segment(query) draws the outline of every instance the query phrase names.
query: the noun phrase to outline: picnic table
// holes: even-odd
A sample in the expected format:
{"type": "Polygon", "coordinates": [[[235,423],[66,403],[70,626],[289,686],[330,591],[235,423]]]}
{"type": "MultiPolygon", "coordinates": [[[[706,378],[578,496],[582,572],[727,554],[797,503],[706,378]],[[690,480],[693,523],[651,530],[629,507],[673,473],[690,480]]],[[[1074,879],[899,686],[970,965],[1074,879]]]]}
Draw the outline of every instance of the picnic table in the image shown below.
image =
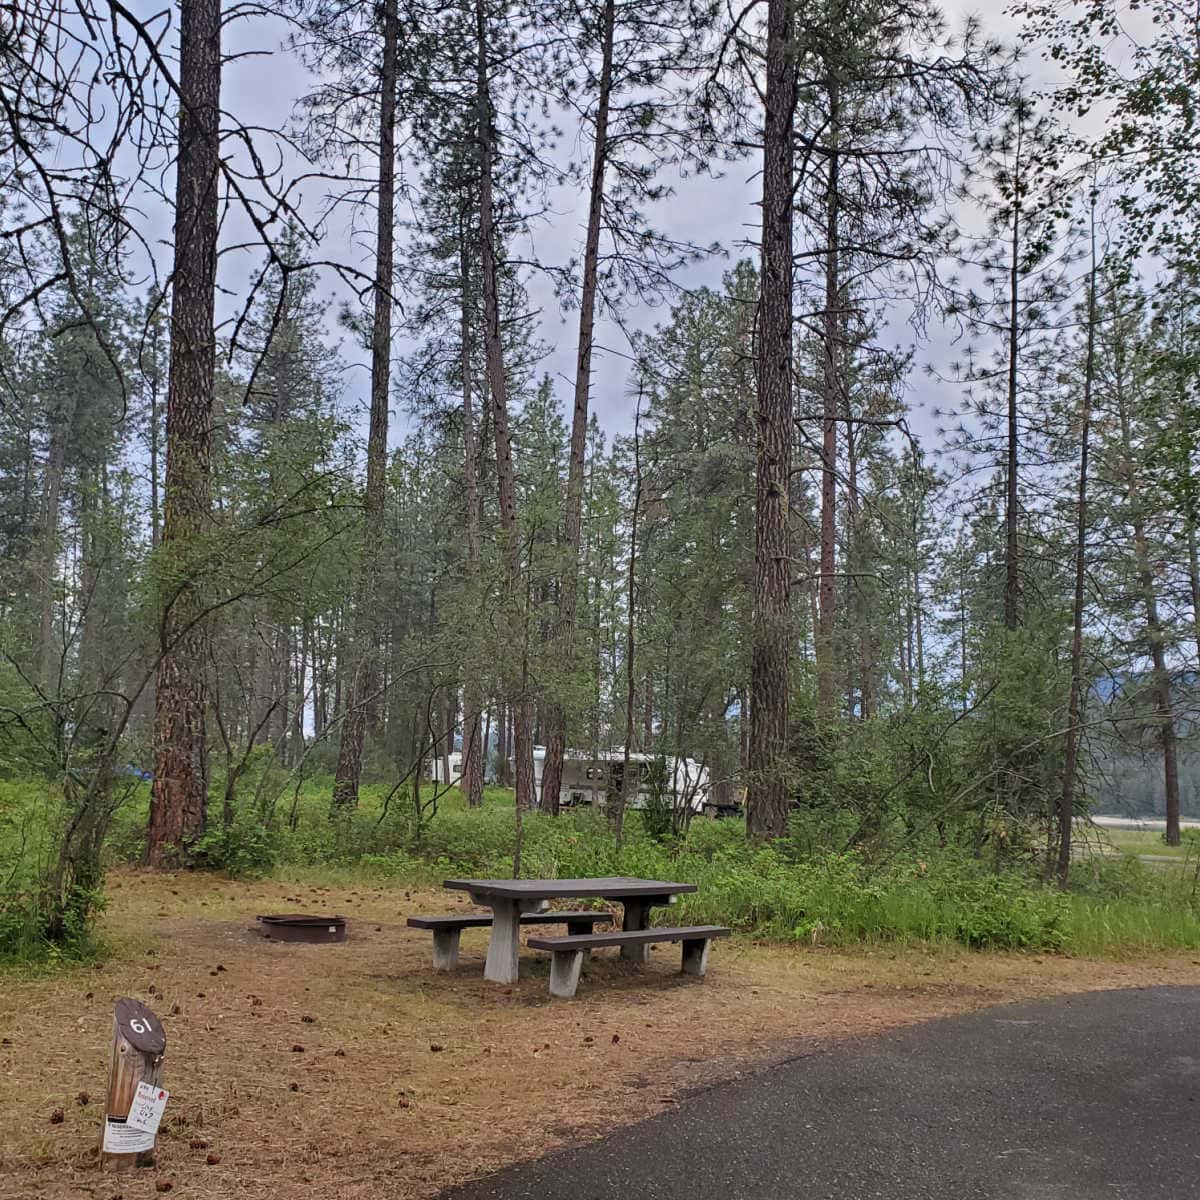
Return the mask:
{"type": "MultiPolygon", "coordinates": [[[[543,909],[550,900],[589,897],[618,902],[623,906],[623,930],[629,932],[648,929],[650,908],[671,903],[676,895],[698,891],[694,884],[625,877],[601,877],[579,879],[491,880],[453,879],[444,881],[444,888],[467,891],[474,902],[492,909],[493,919],[484,976],[489,981],[507,984],[517,982],[520,919],[523,913],[543,909]]],[[[634,943],[621,946],[621,956],[634,961],[646,961],[648,945],[634,943]]]]}

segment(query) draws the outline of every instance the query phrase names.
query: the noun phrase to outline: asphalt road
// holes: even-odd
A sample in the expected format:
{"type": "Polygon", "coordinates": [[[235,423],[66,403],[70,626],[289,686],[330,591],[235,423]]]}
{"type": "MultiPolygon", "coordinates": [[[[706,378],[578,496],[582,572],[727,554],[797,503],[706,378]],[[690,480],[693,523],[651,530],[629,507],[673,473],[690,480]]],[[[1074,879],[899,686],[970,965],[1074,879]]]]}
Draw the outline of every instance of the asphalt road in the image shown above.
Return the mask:
{"type": "Polygon", "coordinates": [[[813,1200],[1194,1200],[1200,1196],[1200,987],[1105,992],[990,1009],[810,1054],[689,1098],[653,1119],[578,1149],[564,1151],[447,1194],[446,1200],[813,1200]]]}

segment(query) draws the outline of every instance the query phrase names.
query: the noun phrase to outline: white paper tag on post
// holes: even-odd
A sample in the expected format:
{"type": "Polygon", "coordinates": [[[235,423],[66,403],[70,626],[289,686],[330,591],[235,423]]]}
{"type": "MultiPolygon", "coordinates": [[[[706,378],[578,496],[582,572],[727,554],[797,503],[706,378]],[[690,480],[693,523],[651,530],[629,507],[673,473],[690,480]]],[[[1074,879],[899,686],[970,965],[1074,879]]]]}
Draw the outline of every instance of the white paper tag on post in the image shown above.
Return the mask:
{"type": "Polygon", "coordinates": [[[162,1118],[169,1095],[168,1091],[143,1081],[138,1085],[130,1110],[125,1123],[127,1127],[143,1131],[153,1137],[156,1133],[162,1118]]]}
{"type": "Polygon", "coordinates": [[[153,1150],[155,1142],[155,1135],[140,1129],[133,1128],[122,1122],[108,1118],[105,1122],[102,1150],[107,1154],[137,1154],[153,1150]]]}

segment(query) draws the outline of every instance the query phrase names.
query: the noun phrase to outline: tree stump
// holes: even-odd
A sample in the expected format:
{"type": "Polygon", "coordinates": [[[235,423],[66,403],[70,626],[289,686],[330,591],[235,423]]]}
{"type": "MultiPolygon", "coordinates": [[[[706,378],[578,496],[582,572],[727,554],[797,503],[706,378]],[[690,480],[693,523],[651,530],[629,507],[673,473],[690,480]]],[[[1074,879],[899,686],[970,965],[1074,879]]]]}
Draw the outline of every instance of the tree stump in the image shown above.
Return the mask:
{"type": "Polygon", "coordinates": [[[121,1168],[153,1165],[155,1136],[125,1125],[140,1081],[161,1087],[166,1043],[166,1036],[160,1019],[138,1000],[121,997],[115,1006],[103,1129],[101,1134],[100,1163],[102,1168],[121,1168]]]}

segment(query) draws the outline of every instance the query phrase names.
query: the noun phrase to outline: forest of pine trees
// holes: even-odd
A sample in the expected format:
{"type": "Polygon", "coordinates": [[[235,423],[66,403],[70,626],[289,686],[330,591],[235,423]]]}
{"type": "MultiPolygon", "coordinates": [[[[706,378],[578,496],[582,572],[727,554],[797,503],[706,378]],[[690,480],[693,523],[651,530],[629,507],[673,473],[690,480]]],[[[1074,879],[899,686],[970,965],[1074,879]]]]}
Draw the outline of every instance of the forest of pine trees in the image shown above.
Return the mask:
{"type": "MultiPolygon", "coordinates": [[[[417,817],[436,799],[430,764],[462,750],[464,803],[481,806],[485,787],[515,788],[515,810],[557,812],[563,755],[572,750],[695,760],[708,772],[712,799],[761,839],[797,833],[823,849],[872,848],[932,835],[997,863],[1022,854],[1067,883],[1076,818],[1094,810],[1165,816],[1169,844],[1200,807],[1195,718],[1200,652],[1200,243],[1196,157],[1187,150],[1200,74],[1196,19],[1175,4],[1021,0],[996,32],[927,0],[764,0],[735,8],[705,0],[285,0],[238,7],[188,0],[155,12],[94,0],[19,0],[0,17],[0,781],[53,789],[52,837],[11,886],[33,887],[50,937],[87,918],[117,812],[151,794],[137,854],[152,865],[221,864],[222,831],[294,822],[296,798],[319,788],[332,840],[370,785],[417,817]],[[244,53],[266,48],[254,70],[294,88],[287,120],[266,128],[245,97],[244,53]]],[[[0,813],[0,866],[30,819],[17,804],[0,813]]]]}

